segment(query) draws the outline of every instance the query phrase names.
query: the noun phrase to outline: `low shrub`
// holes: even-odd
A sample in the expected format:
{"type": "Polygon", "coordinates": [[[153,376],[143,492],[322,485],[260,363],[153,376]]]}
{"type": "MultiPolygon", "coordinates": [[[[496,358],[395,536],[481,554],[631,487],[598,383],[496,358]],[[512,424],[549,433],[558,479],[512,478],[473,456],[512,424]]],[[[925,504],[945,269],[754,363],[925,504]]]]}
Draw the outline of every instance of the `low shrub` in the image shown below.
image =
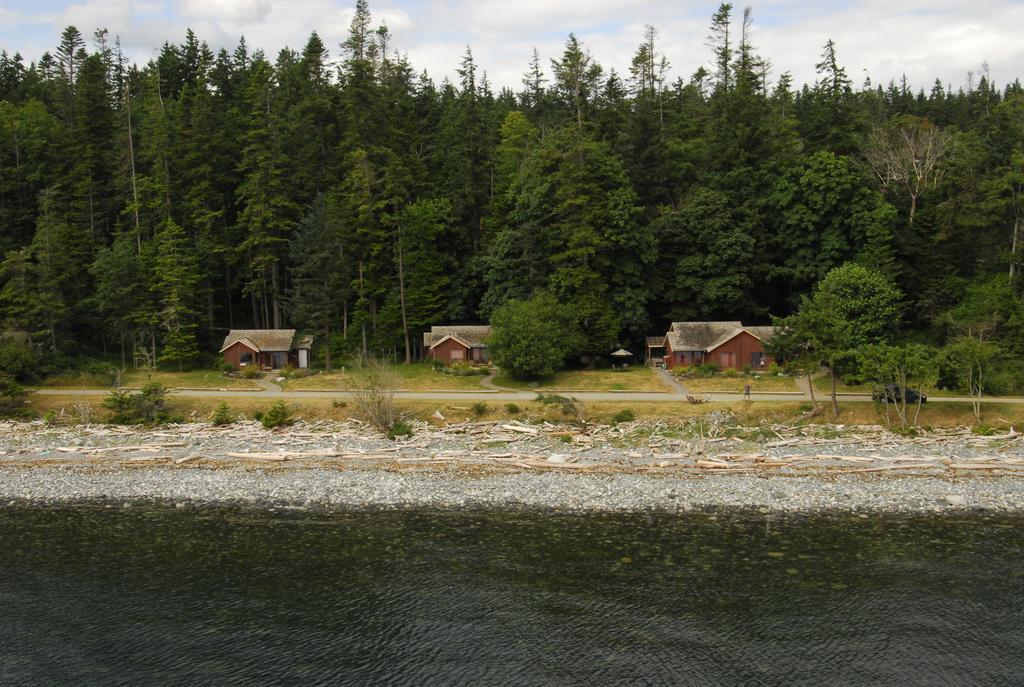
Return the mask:
{"type": "Polygon", "coordinates": [[[279,375],[287,379],[297,379],[306,377],[311,375],[312,371],[308,368],[296,368],[290,364],[279,371],[279,375]]]}
{"type": "Polygon", "coordinates": [[[107,375],[80,371],[67,371],[46,378],[43,383],[47,386],[64,387],[104,387],[114,385],[115,379],[107,375]]]}
{"type": "Polygon", "coordinates": [[[739,372],[736,369],[730,368],[723,371],[721,375],[726,378],[735,378],[739,376],[739,372]]]}
{"type": "Polygon", "coordinates": [[[29,347],[13,341],[0,341],[0,375],[4,375],[18,383],[31,383],[36,381],[38,363],[37,358],[29,347]]]}
{"type": "Polygon", "coordinates": [[[414,433],[412,426],[403,420],[397,420],[387,432],[387,437],[392,440],[394,440],[401,436],[412,437],[414,433]]]}
{"type": "Polygon", "coordinates": [[[236,370],[235,366],[231,363],[227,362],[223,362],[219,367],[220,371],[225,374],[230,374],[235,372],[236,370]]]}
{"type": "Polygon", "coordinates": [[[478,417],[485,415],[489,409],[489,406],[484,402],[480,401],[473,404],[471,408],[473,413],[478,417]]]}
{"type": "Polygon", "coordinates": [[[624,409],[613,415],[612,420],[613,424],[631,422],[635,420],[635,413],[630,409],[624,409]]]}
{"type": "Polygon", "coordinates": [[[783,374],[783,368],[776,363],[774,361],[768,365],[767,369],[767,373],[770,375],[777,376],[783,374]]]}
{"type": "Polygon", "coordinates": [[[279,427],[288,426],[294,422],[291,409],[287,406],[283,400],[277,400],[263,413],[259,414],[258,420],[265,429],[273,429],[279,427]]]}
{"type": "Polygon", "coordinates": [[[445,367],[444,362],[433,357],[430,361],[431,368],[435,371],[444,371],[445,367]]]}
{"type": "Polygon", "coordinates": [[[713,375],[719,371],[719,367],[714,363],[704,363],[696,367],[697,374],[708,375],[713,375]]]}
{"type": "Polygon", "coordinates": [[[138,397],[138,405],[143,421],[147,423],[160,423],[172,421],[166,403],[166,399],[169,389],[159,382],[148,382],[142,389],[138,397]]]}
{"type": "Polygon", "coordinates": [[[108,421],[113,424],[131,424],[135,419],[135,411],[133,395],[122,389],[115,389],[105,398],[101,405],[105,409],[111,412],[108,421]]]}
{"type": "Polygon", "coordinates": [[[974,435],[983,436],[992,436],[1004,432],[998,428],[983,424],[979,424],[974,426],[971,431],[974,435]]]}
{"type": "Polygon", "coordinates": [[[488,368],[473,366],[467,363],[455,363],[444,369],[444,372],[452,376],[486,376],[489,372],[488,368]]]}
{"type": "Polygon", "coordinates": [[[510,414],[518,414],[521,409],[517,404],[513,403],[506,403],[505,408],[506,412],[510,414]]]}
{"type": "Polygon", "coordinates": [[[260,378],[264,375],[257,365],[250,365],[243,368],[241,373],[243,378],[250,380],[260,378]]]}
{"type": "Polygon", "coordinates": [[[219,426],[227,425],[233,423],[235,419],[226,403],[222,401],[216,407],[211,417],[212,424],[219,426]]]}
{"type": "Polygon", "coordinates": [[[25,403],[26,390],[11,377],[5,374],[0,374],[0,417],[21,418],[27,417],[31,414],[25,403]]]}
{"type": "Polygon", "coordinates": [[[585,409],[583,404],[578,398],[562,396],[557,394],[539,394],[536,400],[543,405],[553,405],[559,407],[563,415],[570,417],[575,423],[581,427],[586,426],[585,409]]]}
{"type": "Polygon", "coordinates": [[[110,411],[109,422],[115,424],[163,424],[177,421],[176,417],[172,415],[165,399],[170,390],[159,382],[150,382],[142,387],[141,393],[135,394],[129,393],[122,389],[115,389],[103,400],[102,407],[110,411]]]}

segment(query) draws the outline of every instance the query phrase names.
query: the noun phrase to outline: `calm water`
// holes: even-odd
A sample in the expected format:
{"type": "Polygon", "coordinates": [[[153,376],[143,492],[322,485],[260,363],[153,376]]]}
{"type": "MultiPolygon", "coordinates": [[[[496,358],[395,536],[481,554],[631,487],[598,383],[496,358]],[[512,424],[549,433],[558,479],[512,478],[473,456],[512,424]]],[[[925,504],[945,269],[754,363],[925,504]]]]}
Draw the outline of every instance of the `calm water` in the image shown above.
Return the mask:
{"type": "Polygon", "coordinates": [[[1024,685],[1024,520],[959,518],[904,519],[716,517],[394,514],[328,516],[81,508],[0,510],[0,685],[46,685],[431,685],[718,684],[755,685],[1024,685]]]}

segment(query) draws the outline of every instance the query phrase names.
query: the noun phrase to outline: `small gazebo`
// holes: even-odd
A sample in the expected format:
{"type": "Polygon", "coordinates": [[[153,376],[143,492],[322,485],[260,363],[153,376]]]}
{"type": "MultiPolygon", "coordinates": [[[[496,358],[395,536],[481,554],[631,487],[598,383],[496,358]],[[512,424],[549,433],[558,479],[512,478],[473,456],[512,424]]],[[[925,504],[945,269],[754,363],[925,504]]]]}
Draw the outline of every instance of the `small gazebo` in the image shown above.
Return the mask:
{"type": "Polygon", "coordinates": [[[613,367],[627,367],[629,362],[635,356],[630,351],[621,348],[610,354],[613,360],[613,367]]]}

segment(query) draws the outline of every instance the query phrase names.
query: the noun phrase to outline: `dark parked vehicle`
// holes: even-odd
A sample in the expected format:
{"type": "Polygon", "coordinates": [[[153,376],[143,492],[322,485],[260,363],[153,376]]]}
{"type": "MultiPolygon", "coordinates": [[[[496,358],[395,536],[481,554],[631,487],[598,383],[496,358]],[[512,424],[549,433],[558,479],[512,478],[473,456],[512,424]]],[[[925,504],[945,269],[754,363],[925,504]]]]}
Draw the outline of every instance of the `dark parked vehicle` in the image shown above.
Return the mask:
{"type": "Polygon", "coordinates": [[[916,404],[920,398],[921,403],[927,402],[927,395],[912,388],[901,387],[895,384],[891,384],[886,386],[883,390],[876,390],[872,395],[872,400],[879,401],[887,400],[894,403],[900,402],[904,400],[908,403],[912,404],[916,404]]]}

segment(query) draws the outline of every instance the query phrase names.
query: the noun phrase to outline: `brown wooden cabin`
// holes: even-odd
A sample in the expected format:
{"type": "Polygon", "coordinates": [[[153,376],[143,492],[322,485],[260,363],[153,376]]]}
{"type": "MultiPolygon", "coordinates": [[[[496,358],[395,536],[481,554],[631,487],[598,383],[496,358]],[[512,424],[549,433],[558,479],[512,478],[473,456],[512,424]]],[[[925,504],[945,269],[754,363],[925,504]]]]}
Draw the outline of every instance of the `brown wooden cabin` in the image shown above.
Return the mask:
{"type": "Polygon", "coordinates": [[[468,325],[466,326],[433,326],[430,331],[424,333],[423,340],[426,359],[440,360],[446,365],[457,363],[467,363],[473,365],[488,365],[490,358],[485,341],[492,331],[490,325],[468,325]]]}
{"type": "Polygon", "coordinates": [[[256,366],[264,370],[280,369],[289,366],[303,368],[309,367],[312,336],[297,337],[295,329],[272,329],[270,330],[230,330],[220,350],[224,357],[224,361],[231,364],[238,370],[250,366],[256,366]]]}
{"type": "Polygon", "coordinates": [[[745,326],[739,321],[729,322],[674,322],[664,337],[664,365],[669,369],[712,363],[720,369],[744,369],[749,367],[754,371],[766,370],[774,361],[774,357],[765,352],[763,344],[774,334],[774,326],[745,326]]]}

